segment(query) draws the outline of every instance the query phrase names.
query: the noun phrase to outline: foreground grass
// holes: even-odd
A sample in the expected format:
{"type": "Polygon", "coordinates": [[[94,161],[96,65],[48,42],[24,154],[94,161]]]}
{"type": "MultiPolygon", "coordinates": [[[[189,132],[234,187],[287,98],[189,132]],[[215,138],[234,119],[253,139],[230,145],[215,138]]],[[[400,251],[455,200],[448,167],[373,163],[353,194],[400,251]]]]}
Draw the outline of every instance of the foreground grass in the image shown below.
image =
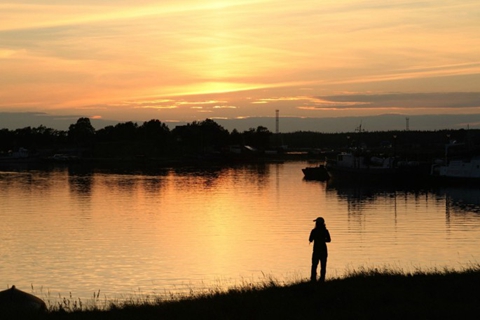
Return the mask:
{"type": "Polygon", "coordinates": [[[419,271],[411,273],[374,269],[354,271],[344,278],[330,280],[323,284],[313,284],[303,281],[287,285],[279,285],[275,280],[269,280],[261,285],[247,285],[226,291],[216,290],[196,295],[167,300],[132,301],[113,303],[105,309],[95,308],[88,310],[66,311],[59,308],[33,318],[44,319],[72,320],[81,319],[276,319],[305,319],[309,318],[330,319],[478,319],[480,312],[480,265],[460,271],[450,270],[419,271]]]}

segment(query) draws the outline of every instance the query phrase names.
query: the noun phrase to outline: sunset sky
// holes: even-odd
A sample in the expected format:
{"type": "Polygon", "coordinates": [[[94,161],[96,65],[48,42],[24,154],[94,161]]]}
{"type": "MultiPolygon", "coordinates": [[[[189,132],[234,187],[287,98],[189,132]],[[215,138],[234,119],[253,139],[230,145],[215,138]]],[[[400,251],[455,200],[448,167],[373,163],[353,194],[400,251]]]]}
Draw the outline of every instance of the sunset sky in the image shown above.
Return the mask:
{"type": "Polygon", "coordinates": [[[55,116],[81,115],[95,119],[123,121],[142,121],[157,119],[163,122],[258,117],[274,117],[277,109],[285,117],[315,118],[365,116],[384,114],[422,115],[429,114],[480,114],[480,2],[476,0],[401,1],[369,0],[301,1],[233,0],[218,1],[170,0],[157,1],[141,0],[84,0],[0,1],[0,112],[40,112],[55,116]]]}

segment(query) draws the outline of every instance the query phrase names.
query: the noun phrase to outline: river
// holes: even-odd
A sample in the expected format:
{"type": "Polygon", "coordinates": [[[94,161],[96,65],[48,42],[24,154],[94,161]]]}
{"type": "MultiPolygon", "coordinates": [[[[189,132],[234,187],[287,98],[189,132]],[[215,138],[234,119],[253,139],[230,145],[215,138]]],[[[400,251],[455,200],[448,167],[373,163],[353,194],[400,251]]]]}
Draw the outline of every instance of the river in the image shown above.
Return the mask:
{"type": "Polygon", "coordinates": [[[47,169],[3,169],[0,173],[0,278],[4,289],[12,285],[50,300],[69,296],[86,300],[96,293],[107,299],[122,299],[137,295],[155,295],[183,293],[260,283],[273,279],[281,284],[308,278],[312,246],[307,241],[316,217],[323,216],[333,239],[329,246],[327,278],[341,277],[353,270],[364,268],[388,268],[407,271],[450,268],[459,269],[480,263],[480,188],[463,186],[419,185],[394,186],[340,181],[321,182],[304,180],[301,170],[307,162],[293,162],[200,168],[171,168],[146,171],[73,167],[51,167],[47,169]]]}

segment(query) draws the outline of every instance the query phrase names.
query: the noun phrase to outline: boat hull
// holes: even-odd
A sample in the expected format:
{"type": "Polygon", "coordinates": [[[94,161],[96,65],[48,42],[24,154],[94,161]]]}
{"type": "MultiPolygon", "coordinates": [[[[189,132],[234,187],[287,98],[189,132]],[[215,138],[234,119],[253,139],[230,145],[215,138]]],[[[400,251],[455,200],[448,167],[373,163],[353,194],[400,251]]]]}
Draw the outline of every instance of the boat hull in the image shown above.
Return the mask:
{"type": "Polygon", "coordinates": [[[0,314],[6,314],[13,315],[17,313],[30,313],[43,312],[47,310],[45,302],[41,299],[31,294],[25,292],[18,289],[13,285],[11,288],[0,292],[0,314]]]}
{"type": "Polygon", "coordinates": [[[308,167],[301,169],[304,174],[304,178],[307,180],[315,180],[324,181],[329,180],[330,176],[327,170],[324,165],[319,165],[321,166],[313,167],[308,167]]]}

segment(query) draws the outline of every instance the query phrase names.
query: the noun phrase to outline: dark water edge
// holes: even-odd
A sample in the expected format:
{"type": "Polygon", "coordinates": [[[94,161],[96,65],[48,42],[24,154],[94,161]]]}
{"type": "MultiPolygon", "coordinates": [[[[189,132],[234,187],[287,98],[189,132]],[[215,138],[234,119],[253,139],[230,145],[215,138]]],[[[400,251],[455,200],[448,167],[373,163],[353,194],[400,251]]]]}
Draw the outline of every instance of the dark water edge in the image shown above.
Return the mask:
{"type": "MultiPolygon", "coordinates": [[[[37,170],[46,172],[63,168],[68,168],[69,172],[91,173],[95,172],[114,173],[137,173],[149,175],[160,174],[164,173],[170,169],[196,168],[200,169],[213,168],[233,167],[249,165],[266,165],[274,163],[280,163],[292,161],[307,161],[306,155],[302,154],[296,154],[290,155],[278,155],[241,159],[229,159],[194,156],[188,157],[175,157],[153,158],[134,157],[126,158],[84,158],[71,161],[56,161],[41,159],[30,159],[11,161],[4,161],[0,160],[0,171],[24,171],[37,170]]],[[[300,171],[298,176],[302,177],[303,175],[300,171]]]]}
{"type": "Polygon", "coordinates": [[[476,319],[480,310],[480,297],[478,290],[480,283],[480,265],[460,271],[448,270],[408,273],[374,269],[355,272],[344,278],[331,280],[321,284],[314,284],[304,281],[287,285],[282,285],[273,280],[266,282],[262,285],[248,286],[232,289],[227,292],[213,290],[209,292],[171,300],[159,300],[152,302],[129,302],[121,304],[112,303],[106,310],[97,309],[72,311],[57,308],[44,314],[30,315],[15,315],[15,319],[175,319],[361,319],[476,319]]]}

